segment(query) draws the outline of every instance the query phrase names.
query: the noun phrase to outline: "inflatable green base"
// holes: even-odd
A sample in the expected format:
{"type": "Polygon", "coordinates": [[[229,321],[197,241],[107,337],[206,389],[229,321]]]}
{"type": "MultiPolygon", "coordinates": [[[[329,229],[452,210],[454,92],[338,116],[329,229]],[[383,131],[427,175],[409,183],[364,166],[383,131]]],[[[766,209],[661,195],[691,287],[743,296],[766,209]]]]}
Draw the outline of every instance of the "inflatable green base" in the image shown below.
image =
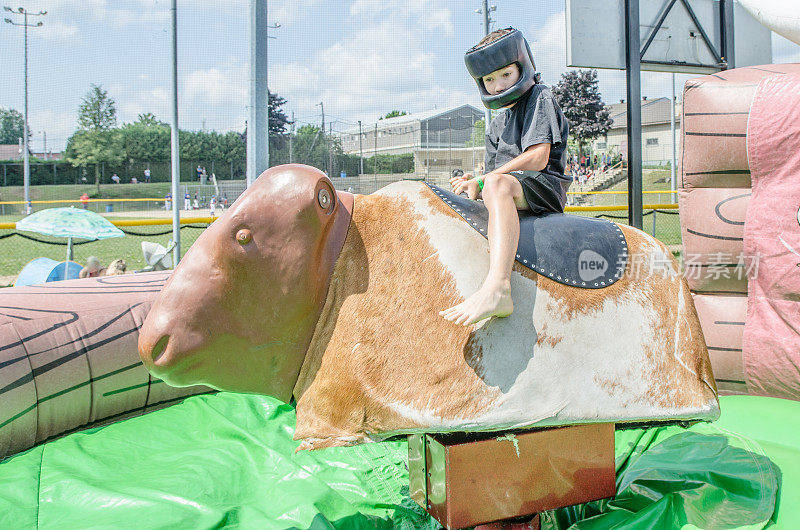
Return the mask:
{"type": "MultiPolygon", "coordinates": [[[[221,393],[190,398],[178,405],[102,428],[75,434],[32,449],[0,463],[0,528],[395,528],[439,528],[438,524],[407,497],[407,449],[404,440],[295,453],[298,443],[292,440],[295,420],[294,409],[269,397],[221,393]]],[[[542,528],[796,528],[800,523],[800,438],[797,434],[800,403],[777,399],[735,396],[722,398],[722,418],[715,424],[617,431],[617,497],[543,514],[542,528]]]]}

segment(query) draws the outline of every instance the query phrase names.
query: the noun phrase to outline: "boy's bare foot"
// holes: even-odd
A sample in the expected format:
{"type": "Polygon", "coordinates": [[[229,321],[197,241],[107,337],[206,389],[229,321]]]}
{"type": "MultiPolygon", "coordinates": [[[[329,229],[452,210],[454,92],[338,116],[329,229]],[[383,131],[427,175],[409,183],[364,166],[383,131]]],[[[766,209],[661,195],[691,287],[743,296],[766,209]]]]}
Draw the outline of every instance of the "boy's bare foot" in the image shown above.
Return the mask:
{"type": "Polygon", "coordinates": [[[495,316],[500,317],[508,317],[513,311],[513,304],[511,296],[510,282],[493,283],[485,282],[477,291],[463,302],[439,313],[445,319],[459,325],[470,325],[487,318],[495,316]]]}

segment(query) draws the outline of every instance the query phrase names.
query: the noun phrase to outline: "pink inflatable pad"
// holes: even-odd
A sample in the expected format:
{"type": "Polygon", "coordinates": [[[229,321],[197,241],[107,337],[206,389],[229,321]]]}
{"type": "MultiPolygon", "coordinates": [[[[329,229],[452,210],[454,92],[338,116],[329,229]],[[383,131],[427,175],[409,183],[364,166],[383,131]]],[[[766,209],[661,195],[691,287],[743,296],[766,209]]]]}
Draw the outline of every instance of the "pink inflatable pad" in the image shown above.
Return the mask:
{"type": "Polygon", "coordinates": [[[800,64],[772,64],[734,69],[689,80],[685,85],[682,124],[681,188],[704,187],[749,188],[751,183],[747,151],[747,124],[755,89],[762,80],[800,72],[800,64]]]}
{"type": "Polygon", "coordinates": [[[747,293],[746,267],[748,262],[743,251],[743,231],[744,221],[750,198],[750,190],[738,188],[691,188],[679,190],[680,220],[681,224],[685,275],[691,289],[700,292],[747,293]]]}
{"type": "Polygon", "coordinates": [[[151,273],[55,282],[40,285],[0,289],[0,442],[0,458],[77,429],[99,425],[175,403],[187,395],[210,391],[204,387],[173,388],[150,376],[138,357],[138,332],[154,298],[169,276],[168,272],[151,273]]]}
{"type": "Polygon", "coordinates": [[[753,182],[752,195],[744,229],[744,248],[746,253],[758,257],[758,267],[749,277],[750,290],[746,323],[743,338],[743,356],[748,388],[754,394],[800,399],[800,220],[797,215],[800,204],[800,75],[783,75],[763,80],[758,87],[753,101],[748,131],[748,151],[753,182]]]}
{"type": "Polygon", "coordinates": [[[695,294],[693,298],[708,349],[713,371],[720,394],[743,394],[748,393],[742,357],[742,338],[745,324],[747,296],[709,295],[695,294]]]}

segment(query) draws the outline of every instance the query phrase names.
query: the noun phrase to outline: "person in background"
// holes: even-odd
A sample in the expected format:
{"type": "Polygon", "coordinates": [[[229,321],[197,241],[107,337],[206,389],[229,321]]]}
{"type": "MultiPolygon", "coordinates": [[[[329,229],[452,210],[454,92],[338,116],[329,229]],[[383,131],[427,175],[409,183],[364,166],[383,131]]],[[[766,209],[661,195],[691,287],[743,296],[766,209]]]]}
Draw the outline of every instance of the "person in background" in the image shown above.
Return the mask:
{"type": "Polygon", "coordinates": [[[151,178],[151,170],[148,168],[147,167],[144,171],[144,175],[145,183],[149,183],[151,178]]]}
{"type": "Polygon", "coordinates": [[[137,184],[138,182],[137,178],[135,176],[130,178],[132,179],[130,180],[131,184],[137,184]]]}
{"type": "Polygon", "coordinates": [[[110,263],[106,271],[105,275],[109,276],[114,275],[118,275],[125,274],[126,270],[126,262],[122,259],[116,259],[110,263]]]}
{"type": "Polygon", "coordinates": [[[119,184],[121,179],[120,178],[115,172],[111,177],[112,182],[116,183],[114,184],[119,184]]]}
{"type": "Polygon", "coordinates": [[[103,275],[104,270],[101,268],[101,264],[98,258],[94,256],[90,256],[86,259],[86,263],[82,270],[79,273],[79,278],[86,278],[95,277],[103,275]]]}
{"type": "Polygon", "coordinates": [[[88,194],[85,192],[81,195],[80,199],[83,209],[88,209],[88,204],[89,198],[88,194]]]}
{"type": "Polygon", "coordinates": [[[210,212],[210,216],[214,217],[215,215],[216,201],[216,197],[217,196],[213,195],[212,196],[209,203],[210,212]]]}
{"type": "Polygon", "coordinates": [[[190,193],[186,190],[184,197],[184,210],[191,210],[191,198],[190,193]]]}
{"type": "Polygon", "coordinates": [[[165,196],[164,204],[165,206],[165,210],[169,211],[171,208],[171,197],[172,199],[171,193],[167,193],[165,196]]]}

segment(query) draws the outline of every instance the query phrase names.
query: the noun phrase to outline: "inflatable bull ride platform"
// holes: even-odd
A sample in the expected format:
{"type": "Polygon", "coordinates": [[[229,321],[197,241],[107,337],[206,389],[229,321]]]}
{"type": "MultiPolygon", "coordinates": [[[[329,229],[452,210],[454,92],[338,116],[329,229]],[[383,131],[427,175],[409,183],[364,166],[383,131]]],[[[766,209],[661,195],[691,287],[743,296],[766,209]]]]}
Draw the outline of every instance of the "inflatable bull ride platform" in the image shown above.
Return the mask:
{"type": "MultiPolygon", "coordinates": [[[[745,315],[730,315],[737,305],[726,304],[719,314],[697,313],[695,301],[718,295],[687,279],[666,246],[646,233],[624,225],[569,215],[522,216],[519,250],[512,274],[515,313],[464,328],[443,320],[438,313],[476,291],[488,270],[487,213],[482,205],[423,182],[399,181],[367,196],[337,192],[325,174],[305,165],[270,168],[200,237],[174,271],[70,281],[0,290],[0,457],[0,481],[16,480],[19,487],[0,494],[2,526],[26,527],[27,520],[67,526],[90,515],[98,526],[136,518],[134,506],[147,506],[155,526],[364,527],[438,527],[413,501],[449,529],[541,514],[543,528],[564,528],[587,517],[602,525],[759,527],[776,522],[775,505],[781,480],[784,507],[799,497],[800,472],[791,463],[800,452],[791,434],[769,431],[763,422],[791,425],[800,411],[792,401],[747,396],[723,396],[722,419],[714,373],[731,373],[738,357],[746,367],[721,381],[728,392],[799,398],[796,350],[748,351],[748,343],[771,318],[760,313],[777,295],[770,274],[786,277],[783,250],[768,259],[745,315]],[[744,339],[736,357],[726,350],[734,340],[717,327],[742,321],[744,339]],[[195,396],[184,403],[122,422],[117,422],[195,396]]],[[[760,212],[752,226],[727,212],[726,199],[701,201],[702,185],[727,173],[744,187],[743,169],[691,144],[692,139],[734,122],[747,127],[723,137],[747,139],[749,172],[755,185],[800,174],[796,157],[782,157],[778,167],[760,146],[772,144],[800,146],[800,78],[794,65],[770,65],[725,72],[686,83],[682,201],[684,242],[715,229],[692,224],[709,204],[726,230],[752,230],[759,245],[770,240],[760,212]],[[691,117],[736,106],[730,118],[697,122],[706,129],[694,130],[691,117]],[[785,127],[762,128],[764,112],[775,117],[779,108],[785,127]],[[783,103],[762,109],[761,102],[778,96],[783,103]],[[713,90],[725,82],[748,90],[713,90]]],[[[781,184],[768,200],[770,224],[791,246],[790,233],[800,233],[800,187],[781,184]],[[774,201],[775,193],[785,199],[791,218],[774,201]]],[[[786,283],[780,308],[788,327],[797,289],[786,283]]]]}

